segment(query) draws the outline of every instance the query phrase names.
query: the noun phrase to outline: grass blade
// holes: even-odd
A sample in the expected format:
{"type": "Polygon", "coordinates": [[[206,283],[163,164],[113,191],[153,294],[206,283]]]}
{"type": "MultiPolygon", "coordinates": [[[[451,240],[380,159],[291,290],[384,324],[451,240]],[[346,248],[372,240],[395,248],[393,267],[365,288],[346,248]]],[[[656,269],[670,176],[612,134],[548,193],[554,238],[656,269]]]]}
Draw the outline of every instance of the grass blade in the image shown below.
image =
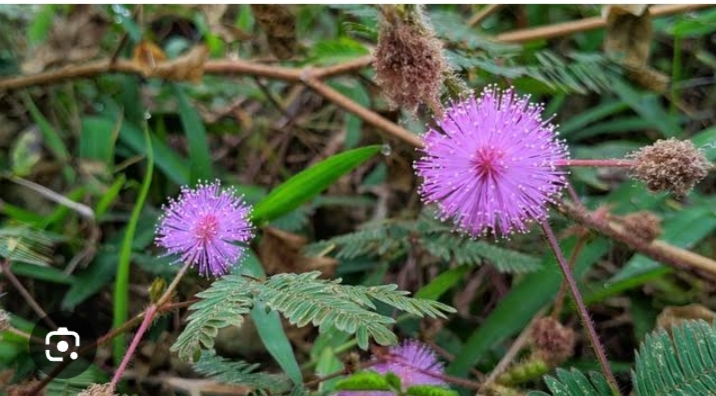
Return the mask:
{"type": "Polygon", "coordinates": [[[347,151],[328,158],[313,166],[295,175],[277,187],[255,206],[252,215],[252,219],[256,225],[273,220],[290,212],[308,200],[314,197],[327,188],[339,178],[367,160],[380,151],[380,145],[373,145],[347,151]]]}

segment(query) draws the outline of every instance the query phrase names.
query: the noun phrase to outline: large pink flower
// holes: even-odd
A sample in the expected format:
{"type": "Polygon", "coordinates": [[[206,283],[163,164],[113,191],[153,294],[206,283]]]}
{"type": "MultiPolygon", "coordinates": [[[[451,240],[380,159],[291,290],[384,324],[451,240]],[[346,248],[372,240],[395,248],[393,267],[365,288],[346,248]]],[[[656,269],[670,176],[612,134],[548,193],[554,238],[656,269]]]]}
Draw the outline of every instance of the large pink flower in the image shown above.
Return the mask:
{"type": "Polygon", "coordinates": [[[219,276],[228,272],[231,266],[235,265],[243,255],[244,247],[240,245],[246,243],[252,238],[252,229],[248,217],[251,209],[240,198],[236,197],[232,189],[222,191],[219,181],[209,184],[201,184],[194,189],[183,187],[179,198],[171,201],[168,207],[164,208],[164,213],[157,228],[156,244],[167,249],[168,254],[177,255],[179,261],[197,266],[201,274],[219,276]]]}
{"type": "Polygon", "coordinates": [[[565,172],[557,168],[556,162],[568,158],[566,146],[556,137],[555,128],[549,121],[541,119],[542,105],[529,104],[529,97],[516,96],[511,88],[503,92],[488,86],[478,98],[471,97],[446,109],[444,119],[438,122],[439,129],[430,129],[425,136],[424,156],[414,164],[415,170],[424,180],[419,192],[426,203],[436,203],[441,219],[453,219],[459,229],[473,236],[479,236],[492,232],[498,235],[506,236],[514,232],[525,232],[529,221],[547,218],[547,206],[566,184],[565,172]]]}

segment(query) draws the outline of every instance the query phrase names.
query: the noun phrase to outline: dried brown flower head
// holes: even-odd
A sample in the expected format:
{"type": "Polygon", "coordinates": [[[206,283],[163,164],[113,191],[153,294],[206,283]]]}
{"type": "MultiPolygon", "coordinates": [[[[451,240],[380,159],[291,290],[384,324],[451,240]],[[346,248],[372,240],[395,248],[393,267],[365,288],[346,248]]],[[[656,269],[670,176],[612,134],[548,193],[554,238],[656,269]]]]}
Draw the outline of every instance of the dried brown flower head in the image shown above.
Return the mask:
{"type": "Polygon", "coordinates": [[[639,211],[623,217],[621,220],[627,232],[636,236],[642,239],[651,242],[662,234],[661,219],[652,213],[647,211],[639,211]]]}
{"type": "Polygon", "coordinates": [[[670,191],[677,196],[682,196],[689,192],[696,184],[705,177],[712,165],[700,150],[690,141],[686,140],[682,141],[672,138],[666,140],[660,140],[649,146],[644,147],[628,156],[636,162],[631,169],[633,177],[645,183],[648,189],[653,192],[670,191]]]}
{"type": "Polygon", "coordinates": [[[113,396],[115,395],[113,386],[109,383],[105,384],[93,384],[89,387],[78,394],[78,396],[113,396]]]}
{"type": "Polygon", "coordinates": [[[535,353],[549,363],[555,366],[560,364],[570,357],[573,353],[575,341],[575,335],[572,329],[564,326],[555,319],[551,317],[544,317],[537,320],[534,324],[531,330],[531,334],[532,344],[535,349],[535,353]]]}
{"type": "Polygon", "coordinates": [[[433,33],[417,22],[403,21],[396,17],[382,23],[377,45],[374,55],[373,65],[376,71],[376,81],[381,87],[388,98],[395,104],[414,112],[421,101],[431,101],[438,99],[443,78],[443,74],[448,67],[442,55],[442,42],[434,37],[433,33]]]}

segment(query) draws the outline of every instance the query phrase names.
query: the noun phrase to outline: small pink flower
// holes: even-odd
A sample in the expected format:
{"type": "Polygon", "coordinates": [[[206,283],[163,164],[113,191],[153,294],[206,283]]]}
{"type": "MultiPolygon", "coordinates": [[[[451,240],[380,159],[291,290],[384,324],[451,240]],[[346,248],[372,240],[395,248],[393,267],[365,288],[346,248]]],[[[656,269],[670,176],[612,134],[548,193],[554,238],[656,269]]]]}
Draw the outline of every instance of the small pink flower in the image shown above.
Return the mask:
{"type": "Polygon", "coordinates": [[[529,221],[547,218],[547,206],[566,184],[565,172],[557,168],[556,162],[567,158],[567,147],[556,137],[555,128],[549,121],[541,118],[542,106],[530,104],[527,97],[516,97],[512,89],[503,92],[488,86],[478,98],[471,97],[448,108],[439,124],[439,130],[431,129],[425,135],[424,156],[414,164],[415,171],[424,181],[418,192],[426,203],[436,203],[441,220],[452,218],[460,230],[475,237],[491,232],[504,237],[514,232],[525,232],[529,221]]]}
{"type": "Polygon", "coordinates": [[[165,208],[157,229],[156,243],[167,250],[167,254],[180,256],[177,261],[188,262],[198,267],[200,274],[219,276],[228,272],[230,268],[238,262],[243,254],[244,247],[240,245],[248,242],[252,237],[252,228],[248,219],[251,208],[235,195],[233,189],[221,191],[220,181],[209,184],[200,184],[194,189],[183,187],[179,198],[170,202],[169,206],[165,208]]]}
{"type": "MultiPolygon", "coordinates": [[[[415,340],[406,340],[401,345],[390,347],[388,355],[383,357],[382,361],[370,367],[370,369],[381,374],[392,372],[401,379],[401,384],[403,392],[413,385],[422,385],[447,386],[445,381],[441,377],[444,373],[444,366],[437,358],[434,352],[427,346],[415,340]]],[[[337,396],[390,396],[395,394],[389,391],[340,391],[337,396]]]]}

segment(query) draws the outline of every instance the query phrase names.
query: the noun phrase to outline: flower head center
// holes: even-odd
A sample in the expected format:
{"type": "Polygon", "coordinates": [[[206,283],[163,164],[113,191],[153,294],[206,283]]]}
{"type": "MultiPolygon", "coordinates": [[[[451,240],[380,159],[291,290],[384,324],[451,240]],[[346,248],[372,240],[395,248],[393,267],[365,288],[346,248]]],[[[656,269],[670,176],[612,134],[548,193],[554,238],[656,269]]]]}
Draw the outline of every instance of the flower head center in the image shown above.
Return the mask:
{"type": "Polygon", "coordinates": [[[199,219],[195,227],[194,232],[195,237],[202,243],[206,243],[211,240],[215,238],[219,230],[219,226],[217,217],[213,214],[207,214],[199,219]]]}
{"type": "Polygon", "coordinates": [[[479,176],[488,177],[494,177],[500,174],[506,167],[504,162],[505,152],[492,146],[487,147],[482,147],[478,148],[473,160],[473,164],[479,176]]]}

